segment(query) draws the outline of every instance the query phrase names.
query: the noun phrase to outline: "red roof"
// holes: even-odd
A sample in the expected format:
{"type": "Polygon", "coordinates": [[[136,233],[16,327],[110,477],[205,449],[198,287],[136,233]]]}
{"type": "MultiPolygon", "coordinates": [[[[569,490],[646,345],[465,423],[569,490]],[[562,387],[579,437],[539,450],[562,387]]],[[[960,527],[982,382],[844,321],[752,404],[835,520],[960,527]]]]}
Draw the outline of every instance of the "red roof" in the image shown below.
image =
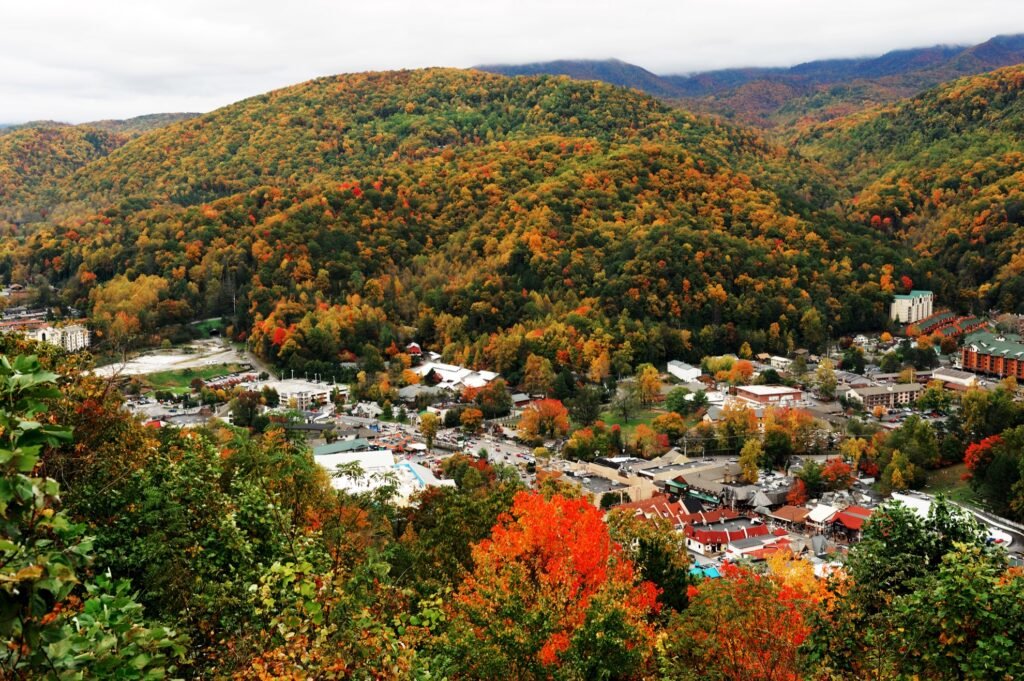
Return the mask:
{"type": "Polygon", "coordinates": [[[763,560],[781,551],[791,551],[791,542],[787,539],[779,539],[779,540],[766,544],[761,548],[745,554],[749,558],[756,560],[763,560]]]}
{"type": "Polygon", "coordinates": [[[844,509],[843,512],[851,514],[865,518],[869,518],[872,514],[872,510],[861,506],[852,505],[844,509]]]}
{"type": "Polygon", "coordinates": [[[803,507],[794,506],[790,505],[786,505],[769,514],[773,518],[795,523],[804,523],[810,511],[803,507]]]}
{"type": "Polygon", "coordinates": [[[754,525],[733,530],[713,530],[703,529],[698,526],[688,525],[683,529],[686,536],[706,545],[711,544],[725,544],[731,541],[740,539],[767,536],[771,533],[766,525],[754,525]]]}
{"type": "Polygon", "coordinates": [[[834,516],[832,523],[838,523],[851,530],[859,531],[862,527],[867,518],[862,516],[843,511],[834,516]]]}
{"type": "Polygon", "coordinates": [[[684,515],[680,518],[684,524],[691,525],[707,524],[737,518],[739,514],[735,511],[727,508],[721,508],[708,511],[684,515]]]}
{"type": "Polygon", "coordinates": [[[634,510],[636,515],[641,515],[646,518],[657,516],[669,520],[675,525],[680,526],[684,523],[683,518],[688,516],[686,507],[681,501],[671,502],[667,495],[659,494],[648,499],[622,504],[615,508],[634,510]]]}

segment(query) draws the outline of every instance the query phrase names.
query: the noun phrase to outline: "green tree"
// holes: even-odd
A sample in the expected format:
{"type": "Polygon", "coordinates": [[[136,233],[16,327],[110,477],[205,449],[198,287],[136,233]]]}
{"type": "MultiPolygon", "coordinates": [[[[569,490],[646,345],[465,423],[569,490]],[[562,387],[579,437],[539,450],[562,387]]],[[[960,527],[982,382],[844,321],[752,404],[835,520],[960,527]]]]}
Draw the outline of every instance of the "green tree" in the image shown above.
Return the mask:
{"type": "Polygon", "coordinates": [[[666,395],[665,404],[665,408],[670,412],[674,412],[682,415],[692,412],[691,402],[692,400],[691,391],[684,387],[675,387],[666,395]]]}
{"type": "Polygon", "coordinates": [[[820,314],[816,308],[810,307],[802,314],[800,322],[800,328],[803,341],[813,353],[821,349],[826,337],[826,330],[820,314]]]}
{"type": "Polygon", "coordinates": [[[639,411],[641,405],[639,397],[633,385],[631,385],[625,389],[619,391],[613,399],[610,406],[613,413],[618,414],[625,422],[629,422],[634,415],[639,411]]]}
{"type": "Polygon", "coordinates": [[[72,523],[65,512],[57,510],[60,488],[55,480],[30,476],[44,448],[71,440],[71,430],[46,422],[44,400],[59,398],[55,374],[43,371],[36,357],[18,357],[12,362],[0,355],[0,588],[0,634],[5,645],[0,649],[0,671],[6,679],[105,679],[162,679],[184,655],[183,639],[171,630],[149,625],[141,616],[143,608],[130,597],[128,582],[100,578],[81,584],[93,551],[92,541],[83,534],[84,526],[72,523]],[[82,601],[81,613],[69,599],[74,595],[82,601]]]}
{"type": "Polygon", "coordinates": [[[572,418],[576,423],[585,426],[590,425],[596,421],[600,414],[601,406],[602,390],[596,386],[588,385],[580,389],[574,397],[567,402],[567,407],[572,418]]]}

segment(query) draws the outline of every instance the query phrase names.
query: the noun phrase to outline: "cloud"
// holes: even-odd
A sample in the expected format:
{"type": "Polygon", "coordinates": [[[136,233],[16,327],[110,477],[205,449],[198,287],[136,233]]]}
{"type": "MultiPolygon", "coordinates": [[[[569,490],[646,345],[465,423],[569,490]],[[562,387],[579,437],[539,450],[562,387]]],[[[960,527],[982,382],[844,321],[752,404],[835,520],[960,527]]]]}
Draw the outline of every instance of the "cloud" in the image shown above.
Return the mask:
{"type": "Polygon", "coordinates": [[[322,75],[354,71],[535,61],[563,58],[620,58],[659,73],[679,73],[743,65],[788,65],[814,59],[879,54],[891,49],[943,43],[977,43],[997,34],[1024,30],[1024,4],[1016,0],[903,0],[703,0],[636,0],[632,2],[544,0],[400,0],[295,0],[287,3],[263,0],[145,0],[129,3],[112,0],[11,0],[0,11],[0,121],[13,122],[41,118],[81,121],[162,111],[207,110],[268,90],[322,75]]]}

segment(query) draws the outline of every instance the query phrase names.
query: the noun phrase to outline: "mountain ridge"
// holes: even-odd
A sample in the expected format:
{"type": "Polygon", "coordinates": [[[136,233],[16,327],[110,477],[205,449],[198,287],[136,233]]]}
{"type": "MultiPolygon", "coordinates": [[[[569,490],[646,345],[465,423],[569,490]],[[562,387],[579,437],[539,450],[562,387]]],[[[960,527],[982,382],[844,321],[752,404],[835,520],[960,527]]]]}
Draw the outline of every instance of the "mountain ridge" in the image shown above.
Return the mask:
{"type": "Polygon", "coordinates": [[[1024,34],[1008,34],[994,37],[977,45],[942,45],[894,50],[876,56],[815,60],[788,67],[737,67],[681,75],[653,73],[642,67],[617,60],[567,60],[519,65],[483,65],[474,68],[510,76],[545,73],[600,80],[644,91],[687,108],[728,117],[757,127],[775,127],[780,124],[791,125],[805,119],[817,121],[843,116],[851,111],[908,97],[946,81],[1024,62],[1024,34]]]}
{"type": "Polygon", "coordinates": [[[867,227],[842,222],[822,209],[840,198],[813,166],[749,130],[669,107],[655,98],[603,84],[549,76],[512,79],[476,71],[432,69],[323,78],[277,90],[141,136],[80,169],[64,183],[62,202],[0,259],[0,275],[20,280],[42,276],[61,286],[66,304],[91,311],[101,334],[111,330],[105,302],[136,285],[162,292],[155,308],[138,312],[143,333],[181,320],[181,315],[232,316],[233,333],[272,361],[301,371],[417,329],[420,341],[460,361],[502,365],[515,376],[522,360],[497,359],[500,338],[559,328],[561,334],[618,348],[650,361],[736,341],[781,351],[795,338],[816,345],[824,331],[882,325],[886,316],[885,268],[897,267],[924,284],[923,264],[908,263],[909,251],[878,242],[867,227]],[[335,315],[373,318],[376,323],[339,321],[335,315]]]}

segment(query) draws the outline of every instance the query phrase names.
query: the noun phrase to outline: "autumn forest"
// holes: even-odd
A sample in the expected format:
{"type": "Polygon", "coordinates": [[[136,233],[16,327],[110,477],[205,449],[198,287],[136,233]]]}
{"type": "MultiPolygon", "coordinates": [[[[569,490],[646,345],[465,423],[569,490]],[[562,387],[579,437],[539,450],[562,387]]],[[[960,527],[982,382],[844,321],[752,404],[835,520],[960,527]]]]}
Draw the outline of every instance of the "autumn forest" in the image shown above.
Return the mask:
{"type": "MultiPolygon", "coordinates": [[[[508,77],[474,70],[432,69],[339,75],[275,90],[198,116],[172,114],[88,125],[41,123],[0,130],[0,281],[32,292],[34,303],[87,321],[96,355],[73,354],[14,335],[0,335],[0,619],[8,650],[0,655],[0,679],[717,679],[1024,679],[1024,576],[960,507],[939,500],[925,518],[897,505],[876,512],[834,576],[815,575],[810,564],[779,552],[760,570],[727,564],[718,579],[695,578],[683,535],[668,521],[601,509],[555,475],[528,488],[514,468],[481,457],[452,454],[438,471],[455,485],[430,488],[404,507],[384,487],[362,493],[338,491],[301,436],[273,427],[151,428],[125,411],[122,386],[89,372],[97,360],[193,339],[199,319],[222,318],[225,336],[275,370],[331,376],[383,405],[392,379],[414,385],[404,350],[413,341],[451,364],[499,373],[509,387],[550,395],[557,380],[580,396],[674,360],[692,362],[729,353],[824,353],[846,335],[901,331],[888,315],[893,295],[926,288],[957,314],[1024,313],[1024,65],[945,82],[908,98],[771,130],[750,128],[624,88],[554,76],[508,77]]],[[[994,487],[1003,475],[991,461],[1018,461],[1024,413],[1007,388],[968,398],[954,458],[994,487]]],[[[869,443],[882,471],[905,459],[901,477],[939,450],[929,425],[914,421],[869,443]]],[[[537,401],[533,434],[569,436],[569,413],[554,399],[537,401]]],[[[610,433],[593,417],[564,445],[589,457],[610,433]]],[[[791,435],[808,425],[781,411],[776,429],[791,435]]],[[[1024,481],[1002,511],[1024,516],[1024,481]]],[[[464,393],[490,418],[492,394],[464,393]]],[[[685,430],[680,413],[669,411],[660,431],[685,430]]],[[[726,383],[750,377],[729,361],[726,383]]]]}

